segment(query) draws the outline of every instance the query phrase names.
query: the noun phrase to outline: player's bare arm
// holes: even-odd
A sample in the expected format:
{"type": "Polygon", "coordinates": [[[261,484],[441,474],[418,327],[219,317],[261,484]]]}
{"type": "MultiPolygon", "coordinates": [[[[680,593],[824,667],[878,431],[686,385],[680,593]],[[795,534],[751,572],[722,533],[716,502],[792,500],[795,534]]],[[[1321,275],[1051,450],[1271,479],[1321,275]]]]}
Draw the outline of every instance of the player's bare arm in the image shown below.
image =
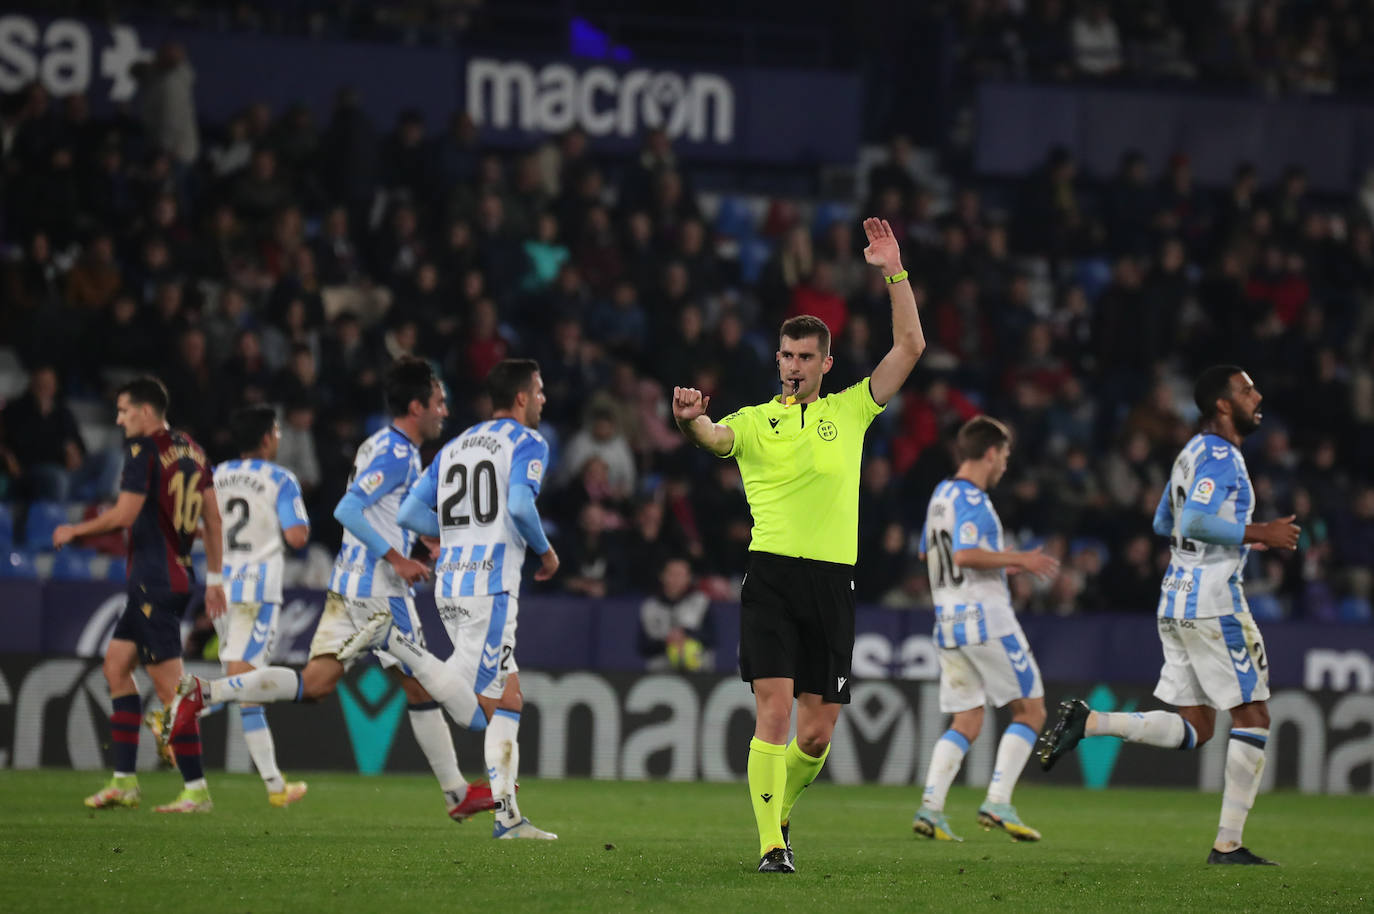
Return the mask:
{"type": "MultiPolygon", "coordinates": [[[[201,520],[204,531],[207,568],[217,572],[223,568],[222,520],[215,491],[212,486],[204,490],[201,520]]],[[[215,578],[207,578],[205,593],[206,613],[212,619],[218,618],[227,611],[227,602],[223,587],[215,578]]]]}
{"type": "Polygon", "coordinates": [[[53,547],[59,549],[76,539],[129,528],[137,518],[146,498],[144,494],[121,491],[115,505],[93,518],[77,524],[61,524],[54,530],[52,540],[53,547]]]}
{"type": "Polygon", "coordinates": [[[953,557],[954,564],[959,567],[978,569],[992,569],[1005,568],[1009,570],[1026,571],[1043,580],[1050,580],[1057,576],[1060,566],[1059,560],[1045,553],[1038,547],[1028,551],[997,551],[978,549],[966,549],[956,552],[953,557]]]}
{"type": "Polygon", "coordinates": [[[1254,523],[1246,526],[1243,543],[1256,545],[1262,549],[1272,548],[1292,550],[1296,548],[1301,529],[1295,522],[1295,514],[1262,523],[1254,523]]]}
{"type": "Polygon", "coordinates": [[[675,387],[673,394],[673,414],[677,426],[692,443],[722,457],[730,452],[734,444],[734,433],[731,428],[712,422],[706,414],[710,398],[695,388],[675,387]]]}
{"type": "MultiPolygon", "coordinates": [[[[926,344],[917,309],[915,297],[910,281],[904,278],[888,284],[892,313],[893,346],[873,371],[870,380],[871,395],[877,404],[884,405],[900,390],[924,351],[926,344]]],[[[868,242],[864,252],[866,262],[880,269],[886,278],[899,277],[903,272],[900,249],[887,220],[869,218],[863,223],[868,242]]]]}
{"type": "Polygon", "coordinates": [[[430,576],[430,569],[424,563],[403,556],[393,548],[388,550],[384,557],[402,579],[409,584],[414,584],[420,581],[428,580],[430,576]]]}
{"type": "Polygon", "coordinates": [[[540,568],[536,571],[534,576],[536,580],[542,581],[549,580],[556,572],[560,564],[559,558],[553,546],[551,544],[548,550],[540,556],[541,563],[540,568]]]}

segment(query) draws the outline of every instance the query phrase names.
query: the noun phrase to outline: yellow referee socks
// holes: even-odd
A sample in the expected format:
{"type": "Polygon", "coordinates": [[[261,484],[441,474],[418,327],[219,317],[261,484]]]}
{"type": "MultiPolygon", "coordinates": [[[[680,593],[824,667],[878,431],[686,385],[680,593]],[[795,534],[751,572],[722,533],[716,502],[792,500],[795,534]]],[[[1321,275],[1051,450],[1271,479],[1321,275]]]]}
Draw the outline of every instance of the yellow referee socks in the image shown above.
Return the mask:
{"type": "Polygon", "coordinates": [[[747,770],[752,804],[760,839],[760,857],[770,849],[784,846],[781,830],[783,796],[788,780],[787,746],[769,743],[755,737],[751,739],[747,770]]]}
{"type": "Polygon", "coordinates": [[[793,807],[803,790],[813,782],[821,770],[830,750],[829,743],[819,757],[812,757],[801,750],[794,738],[785,748],[786,785],[784,790],[780,822],[788,822],[793,807]]]}

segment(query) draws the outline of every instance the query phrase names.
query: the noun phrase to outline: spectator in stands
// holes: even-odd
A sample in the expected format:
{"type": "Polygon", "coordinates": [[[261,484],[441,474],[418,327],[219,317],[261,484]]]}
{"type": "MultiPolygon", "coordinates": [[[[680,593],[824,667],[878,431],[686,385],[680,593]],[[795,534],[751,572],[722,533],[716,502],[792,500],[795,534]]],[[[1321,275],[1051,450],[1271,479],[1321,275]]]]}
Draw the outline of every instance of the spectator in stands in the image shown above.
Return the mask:
{"type": "Polygon", "coordinates": [[[0,457],[6,465],[8,474],[30,498],[66,502],[72,497],[74,489],[84,483],[86,497],[109,494],[113,491],[115,470],[111,470],[94,486],[90,484],[92,475],[101,473],[103,466],[95,461],[87,469],[87,453],[74,416],[60,395],[58,374],[54,366],[45,364],[33,369],[28,390],[5,407],[0,422],[3,438],[0,442],[0,457]]]}
{"type": "Polygon", "coordinates": [[[1075,63],[1079,73],[1092,78],[1103,78],[1113,76],[1122,70],[1124,60],[1120,35],[1106,3],[1101,0],[1090,0],[1083,7],[1082,12],[1072,21],[1072,36],[1075,63]]]}
{"type": "Polygon", "coordinates": [[[605,509],[597,502],[589,501],[578,511],[576,526],[558,547],[563,573],[553,580],[564,589],[573,594],[600,599],[620,592],[620,576],[624,571],[619,539],[606,528],[605,509]]]}
{"type": "Polygon", "coordinates": [[[563,454],[558,476],[564,484],[581,473],[586,462],[594,457],[605,463],[609,486],[617,499],[627,498],[635,491],[636,471],[634,456],[622,431],[616,424],[614,411],[603,405],[594,405],[590,411],[585,424],[568,442],[563,454]]]}
{"type": "Polygon", "coordinates": [[[638,649],[649,671],[675,670],[689,672],[714,670],[714,628],[710,614],[710,602],[706,595],[694,587],[691,565],[685,557],[673,557],[659,565],[657,592],[643,601],[640,606],[638,649]]]}
{"type": "Polygon", "coordinates": [[[200,146],[194,91],[195,72],[186,57],[184,48],[176,42],[167,42],[160,47],[152,61],[135,63],[130,71],[138,83],[137,105],[144,128],[153,142],[171,155],[180,168],[189,168],[199,156],[200,146]]]}

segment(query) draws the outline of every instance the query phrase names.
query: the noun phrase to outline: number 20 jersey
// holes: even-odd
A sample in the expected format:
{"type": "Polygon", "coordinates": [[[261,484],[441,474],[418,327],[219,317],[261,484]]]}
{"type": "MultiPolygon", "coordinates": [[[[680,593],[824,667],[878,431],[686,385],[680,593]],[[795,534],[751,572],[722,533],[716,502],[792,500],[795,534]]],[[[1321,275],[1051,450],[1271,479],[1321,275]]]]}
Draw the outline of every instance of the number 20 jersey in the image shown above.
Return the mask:
{"type": "Polygon", "coordinates": [[[445,445],[428,468],[422,481],[425,491],[437,492],[438,517],[441,531],[441,553],[435,568],[436,598],[518,593],[527,543],[509,512],[511,486],[526,485],[538,496],[548,458],[548,446],[542,436],[513,419],[505,418],[475,424],[445,445]]]}
{"type": "Polygon", "coordinates": [[[922,550],[926,555],[936,613],[935,638],[938,647],[952,647],[994,640],[1019,630],[1003,570],[960,567],[954,564],[954,554],[967,549],[1003,551],[1003,528],[986,492],[965,479],[948,479],[938,485],[929,503],[922,539],[922,550]]]}
{"type": "Polygon", "coordinates": [[[1158,615],[1169,619],[1210,618],[1249,611],[1241,586],[1244,566],[1250,546],[1202,543],[1182,536],[1182,515],[1185,508],[1215,515],[1224,520],[1249,524],[1254,512],[1254,492],[1242,453],[1223,438],[1212,434],[1199,434],[1188,442],[1175,460],[1164,500],[1172,513],[1171,560],[1162,582],[1158,615]]]}
{"type": "Polygon", "coordinates": [[[284,556],[282,530],[308,523],[299,483],[291,472],[273,462],[257,459],[238,459],[220,463],[214,470],[214,485],[222,517],[223,537],[223,584],[228,601],[232,603],[281,603],[284,556]]]}

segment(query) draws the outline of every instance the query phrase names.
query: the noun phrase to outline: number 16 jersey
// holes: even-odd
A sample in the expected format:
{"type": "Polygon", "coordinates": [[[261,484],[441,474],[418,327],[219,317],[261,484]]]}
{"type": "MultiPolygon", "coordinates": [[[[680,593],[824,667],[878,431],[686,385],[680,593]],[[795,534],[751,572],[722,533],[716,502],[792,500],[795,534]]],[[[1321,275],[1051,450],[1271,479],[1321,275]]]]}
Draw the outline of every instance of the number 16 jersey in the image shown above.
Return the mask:
{"type": "Polygon", "coordinates": [[[509,512],[511,487],[524,484],[538,496],[548,458],[548,445],[538,433],[513,419],[503,418],[475,424],[446,444],[416,484],[416,495],[438,510],[441,552],[434,570],[437,598],[518,593],[527,543],[509,512]]]}
{"type": "Polygon", "coordinates": [[[1251,547],[1245,545],[1210,544],[1185,538],[1181,527],[1184,508],[1218,516],[1222,520],[1250,524],[1254,509],[1254,493],[1242,453],[1219,435],[1204,433],[1193,437],[1177,456],[1162,503],[1171,512],[1171,560],[1162,582],[1157,616],[1176,619],[1209,618],[1249,612],[1241,587],[1243,567],[1251,547]]]}
{"type": "Polygon", "coordinates": [[[282,532],[292,527],[309,524],[300,487],[295,475],[275,463],[258,459],[238,459],[220,463],[214,470],[214,484],[222,517],[223,537],[223,583],[228,601],[232,603],[281,603],[284,556],[282,532]]]}
{"type": "Polygon", "coordinates": [[[935,640],[938,647],[978,644],[1003,637],[1019,630],[1003,570],[960,567],[953,562],[957,552],[970,549],[1003,551],[1003,529],[987,493],[968,480],[955,478],[940,482],[929,502],[921,549],[926,556],[936,614],[935,640]]]}

